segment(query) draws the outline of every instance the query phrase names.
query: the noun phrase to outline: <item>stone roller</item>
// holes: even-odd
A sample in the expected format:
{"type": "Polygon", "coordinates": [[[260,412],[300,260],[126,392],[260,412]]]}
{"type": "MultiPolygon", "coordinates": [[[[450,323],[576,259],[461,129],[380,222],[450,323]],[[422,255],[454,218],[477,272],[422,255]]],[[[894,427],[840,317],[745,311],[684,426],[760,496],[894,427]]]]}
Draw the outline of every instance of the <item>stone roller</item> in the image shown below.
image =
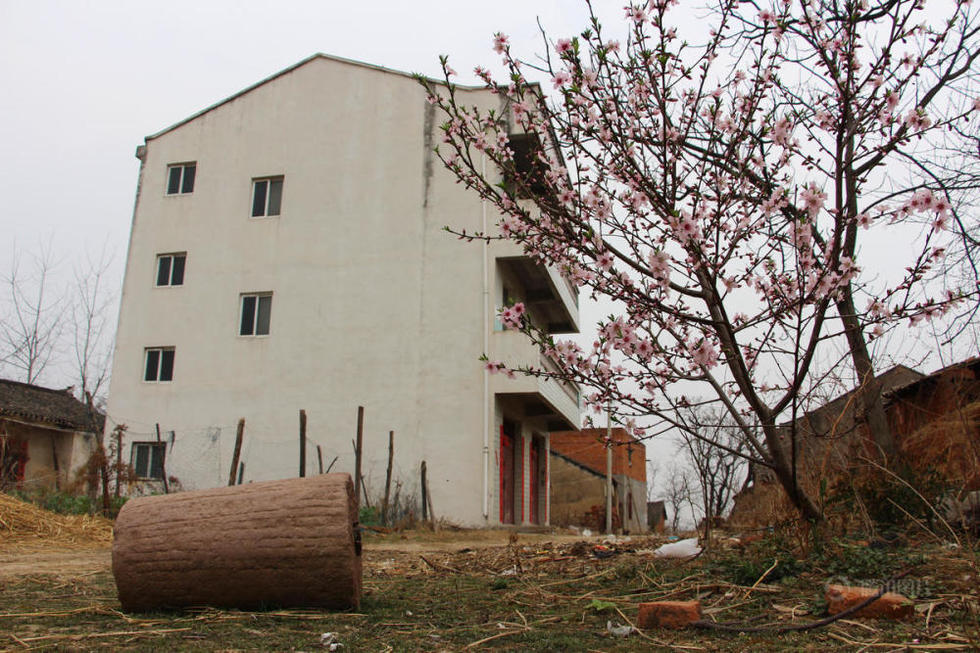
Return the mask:
{"type": "Polygon", "coordinates": [[[112,569],[123,610],[134,611],[201,606],[247,609],[274,607],[320,607],[332,609],[357,609],[360,600],[362,573],[361,545],[353,483],[347,473],[334,474],[130,499],[122,508],[115,523],[112,556],[112,569]]]}

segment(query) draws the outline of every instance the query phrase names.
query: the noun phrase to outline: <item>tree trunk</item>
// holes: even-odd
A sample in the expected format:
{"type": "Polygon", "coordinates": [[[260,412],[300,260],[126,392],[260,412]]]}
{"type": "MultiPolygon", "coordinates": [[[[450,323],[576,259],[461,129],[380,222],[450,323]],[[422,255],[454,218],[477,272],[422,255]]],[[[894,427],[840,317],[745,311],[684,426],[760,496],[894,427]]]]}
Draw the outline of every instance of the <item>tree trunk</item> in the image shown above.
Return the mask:
{"type": "Polygon", "coordinates": [[[873,441],[886,461],[894,458],[897,450],[885,413],[880,380],[875,375],[873,365],[854,306],[851,289],[849,285],[843,291],[843,296],[837,303],[838,312],[845,329],[845,333],[854,368],[858,376],[859,384],[856,395],[856,415],[865,422],[873,441]]]}
{"type": "Polygon", "coordinates": [[[792,465],[787,458],[784,446],[779,439],[779,429],[772,423],[764,424],[762,426],[770,453],[775,474],[786,492],[788,497],[795,507],[799,509],[804,518],[811,521],[823,521],[822,511],[799,484],[797,480],[797,475],[793,473],[792,465]]]}

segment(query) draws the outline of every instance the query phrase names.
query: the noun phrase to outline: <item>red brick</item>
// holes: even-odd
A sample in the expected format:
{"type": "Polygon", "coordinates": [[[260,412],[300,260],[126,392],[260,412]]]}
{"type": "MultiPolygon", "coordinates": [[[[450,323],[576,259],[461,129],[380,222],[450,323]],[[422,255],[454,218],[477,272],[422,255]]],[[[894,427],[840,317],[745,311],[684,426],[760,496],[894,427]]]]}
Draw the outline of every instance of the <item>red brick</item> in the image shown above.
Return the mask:
{"type": "Polygon", "coordinates": [[[669,601],[640,603],[637,624],[639,628],[645,629],[658,628],[683,628],[700,619],[702,612],[700,601],[694,600],[690,601],[669,601]]]}
{"type": "MultiPolygon", "coordinates": [[[[887,592],[879,598],[853,615],[858,617],[873,618],[905,619],[914,616],[914,604],[906,597],[898,593],[887,592]]],[[[878,589],[874,588],[834,585],[828,585],[825,596],[830,614],[837,614],[877,594],[878,589]]]]}

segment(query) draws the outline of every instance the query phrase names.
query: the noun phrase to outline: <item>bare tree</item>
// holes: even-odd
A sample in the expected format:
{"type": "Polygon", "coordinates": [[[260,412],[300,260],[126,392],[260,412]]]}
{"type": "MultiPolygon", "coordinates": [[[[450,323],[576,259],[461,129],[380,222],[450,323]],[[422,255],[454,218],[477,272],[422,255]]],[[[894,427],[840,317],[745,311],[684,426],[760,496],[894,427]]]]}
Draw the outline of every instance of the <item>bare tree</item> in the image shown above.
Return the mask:
{"type": "Polygon", "coordinates": [[[79,398],[84,402],[91,395],[94,403],[98,403],[100,394],[108,378],[112,348],[112,332],[109,311],[115,297],[107,287],[107,274],[114,259],[104,245],[97,259],[87,255],[83,263],[75,267],[73,288],[71,292],[71,321],[73,333],[73,351],[78,382],[79,398]]]}
{"type": "Polygon", "coordinates": [[[3,280],[6,292],[4,317],[0,319],[0,361],[15,371],[15,376],[28,383],[35,383],[50,363],[64,326],[62,320],[65,310],[65,298],[52,288],[52,279],[55,266],[50,239],[47,244],[43,244],[37,254],[27,254],[30,259],[26,272],[21,257],[15,248],[9,273],[3,280]]]}
{"type": "Polygon", "coordinates": [[[742,480],[746,465],[745,458],[747,447],[739,426],[722,411],[707,406],[693,407],[683,418],[689,429],[681,431],[679,447],[685,454],[693,470],[698,487],[706,534],[715,522],[724,516],[742,480]]]}
{"type": "Polygon", "coordinates": [[[689,468],[685,465],[674,461],[666,468],[666,481],[664,489],[665,500],[671,511],[670,517],[671,531],[676,533],[678,529],[680,514],[685,505],[692,506],[692,485],[689,468]]]}
{"type": "Polygon", "coordinates": [[[661,475],[661,467],[659,463],[648,459],[646,462],[647,486],[647,494],[646,501],[653,501],[655,498],[656,484],[661,475]]]}

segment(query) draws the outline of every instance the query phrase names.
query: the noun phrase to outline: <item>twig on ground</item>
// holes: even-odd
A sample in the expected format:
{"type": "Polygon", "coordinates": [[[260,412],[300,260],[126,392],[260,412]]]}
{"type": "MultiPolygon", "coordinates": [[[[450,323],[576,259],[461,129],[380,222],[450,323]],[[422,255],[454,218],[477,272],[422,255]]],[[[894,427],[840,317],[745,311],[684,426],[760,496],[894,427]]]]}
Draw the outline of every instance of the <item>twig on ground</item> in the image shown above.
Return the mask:
{"type": "Polygon", "coordinates": [[[431,568],[436,571],[448,571],[454,573],[463,573],[458,569],[444,564],[438,563],[434,563],[426,558],[425,556],[420,555],[419,557],[431,568]]]}
{"type": "Polygon", "coordinates": [[[21,642],[26,643],[64,639],[90,639],[131,636],[160,635],[190,631],[190,627],[178,628],[151,630],[138,630],[75,634],[71,633],[23,638],[21,642]]]}

